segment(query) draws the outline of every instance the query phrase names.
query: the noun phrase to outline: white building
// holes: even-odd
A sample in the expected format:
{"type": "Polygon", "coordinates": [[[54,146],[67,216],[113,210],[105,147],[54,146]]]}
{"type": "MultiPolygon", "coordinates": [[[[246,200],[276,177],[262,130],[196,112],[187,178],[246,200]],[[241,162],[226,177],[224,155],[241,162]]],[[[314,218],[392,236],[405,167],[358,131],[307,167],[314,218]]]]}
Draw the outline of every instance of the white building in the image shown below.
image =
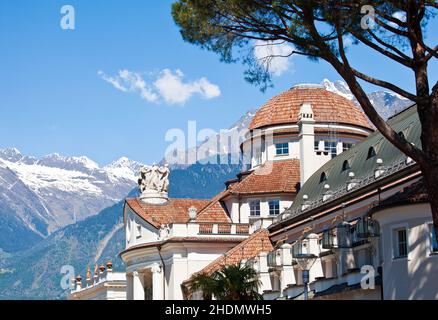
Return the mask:
{"type": "MultiPolygon", "coordinates": [[[[434,232],[428,196],[422,180],[418,165],[399,151],[377,132],[362,142],[327,163],[314,173],[302,187],[291,207],[275,220],[269,228],[270,238],[277,249],[251,262],[262,265],[261,274],[268,275],[262,278],[265,299],[302,299],[307,287],[310,297],[316,299],[438,299],[438,247],[434,232]],[[309,287],[303,282],[303,272],[310,269],[309,287]]],[[[421,129],[416,108],[411,107],[389,120],[391,127],[410,142],[421,146],[420,137],[421,129]]]]}
{"type": "MultiPolygon", "coordinates": [[[[335,229],[342,213],[345,221],[352,226],[358,218],[362,217],[378,197],[377,189],[382,200],[394,194],[413,179],[402,182],[384,192],[385,184],[379,184],[391,172],[397,173],[398,163],[382,156],[385,147],[389,156],[399,154],[399,159],[406,159],[377,134],[369,135],[373,132],[363,113],[350,101],[317,85],[299,85],[273,98],[257,112],[250,126],[250,130],[241,148],[250,166],[235,179],[226,182],[226,189],[211,200],[169,199],[162,195],[155,199],[149,194],[138,199],[127,199],[124,211],[126,238],[126,248],[120,255],[126,264],[126,299],[193,299],[184,288],[194,273],[212,272],[222,265],[247,261],[259,270],[266,298],[300,298],[303,292],[302,277],[291,248],[305,235],[315,234],[306,250],[318,250],[318,257],[310,273],[311,296],[315,298],[332,297],[344,289],[351,293],[349,297],[372,298],[380,297],[378,289],[364,292],[349,290],[356,287],[361,276],[357,269],[370,260],[368,252],[383,254],[371,262],[376,267],[383,267],[383,288],[392,285],[386,278],[397,265],[385,259],[385,248],[392,248],[392,242],[386,236],[346,248],[321,249],[321,237],[327,229],[335,229]],[[372,196],[362,201],[362,194],[368,192],[368,182],[376,174],[379,185],[372,196]],[[374,159],[362,164],[363,153],[365,146],[372,143],[374,150],[374,159]],[[352,197],[352,204],[343,206],[335,201],[348,201],[342,197],[352,197]],[[329,214],[325,212],[333,205],[329,214]]],[[[374,214],[383,231],[393,227],[395,215],[387,211],[374,214]]],[[[87,299],[94,286],[82,288],[74,294],[77,299],[87,299]]],[[[424,226],[407,234],[426,238],[424,226]]],[[[388,288],[384,296],[393,298],[406,297],[401,293],[388,293],[388,288]]],[[[416,166],[407,160],[408,174],[416,166]]],[[[377,277],[377,288],[382,281],[382,277],[377,277]]],[[[412,274],[408,266],[405,272],[412,274]]],[[[435,259],[433,255],[424,259],[435,259]]],[[[409,126],[416,121],[412,118],[409,126]]]]}

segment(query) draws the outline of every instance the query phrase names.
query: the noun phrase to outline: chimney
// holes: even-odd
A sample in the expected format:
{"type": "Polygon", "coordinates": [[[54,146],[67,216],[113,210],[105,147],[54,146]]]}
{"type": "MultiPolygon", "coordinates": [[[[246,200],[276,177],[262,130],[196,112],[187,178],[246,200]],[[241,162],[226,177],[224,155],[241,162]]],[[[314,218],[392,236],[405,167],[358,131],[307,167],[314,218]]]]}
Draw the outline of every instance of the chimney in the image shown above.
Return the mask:
{"type": "Polygon", "coordinates": [[[302,186],[307,180],[318,168],[318,164],[314,150],[315,137],[314,128],[315,122],[314,115],[312,107],[310,103],[303,103],[300,110],[299,119],[298,125],[299,125],[300,154],[301,183],[302,186]]]}

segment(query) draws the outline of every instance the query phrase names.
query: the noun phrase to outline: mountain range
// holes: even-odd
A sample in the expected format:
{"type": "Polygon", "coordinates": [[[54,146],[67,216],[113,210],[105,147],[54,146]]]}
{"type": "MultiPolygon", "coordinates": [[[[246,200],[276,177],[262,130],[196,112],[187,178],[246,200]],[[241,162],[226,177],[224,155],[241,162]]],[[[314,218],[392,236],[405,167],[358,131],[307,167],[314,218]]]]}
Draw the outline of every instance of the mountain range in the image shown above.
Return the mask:
{"type": "MultiPolygon", "coordinates": [[[[371,102],[380,116],[382,116],[385,120],[404,109],[410,106],[414,103],[408,99],[401,96],[393,92],[380,90],[369,93],[368,96],[371,102]]],[[[332,82],[328,79],[324,79],[321,83],[327,90],[338,94],[356,103],[360,108],[360,106],[357,100],[351,92],[347,84],[343,81],[338,81],[332,82]]]]}
{"type": "MultiPolygon", "coordinates": [[[[60,287],[60,268],[64,265],[72,265],[77,273],[84,274],[86,267],[112,260],[116,270],[123,270],[123,263],[117,256],[124,246],[124,234],[122,218],[123,199],[128,195],[136,196],[137,177],[141,163],[124,158],[102,167],[86,157],[69,157],[53,154],[38,159],[31,156],[24,156],[15,148],[0,150],[0,299],[59,299],[64,298],[67,292],[60,287]]],[[[224,188],[224,181],[235,177],[241,169],[241,163],[230,165],[222,161],[230,158],[239,159],[239,149],[230,149],[227,145],[217,148],[218,142],[234,134],[239,135],[246,130],[257,110],[250,110],[228,129],[211,136],[194,148],[165,157],[161,163],[171,162],[170,190],[169,195],[175,198],[211,198],[224,188]],[[188,159],[196,159],[194,164],[187,163],[188,159]]],[[[410,101],[390,92],[380,91],[368,94],[381,115],[386,118],[410,105],[410,101]]],[[[322,83],[328,90],[339,94],[357,103],[345,83],[341,81],[331,82],[325,79],[322,83]]]]}
{"type": "Polygon", "coordinates": [[[31,156],[23,156],[16,148],[0,149],[0,249],[9,252],[13,252],[27,248],[35,242],[48,236],[57,230],[96,214],[103,209],[116,203],[125,197],[136,185],[137,175],[141,164],[126,158],[122,158],[105,167],[101,167],[93,161],[86,157],[65,157],[58,154],[51,154],[38,159],[31,156]],[[21,240],[16,238],[20,234],[21,240]]]}

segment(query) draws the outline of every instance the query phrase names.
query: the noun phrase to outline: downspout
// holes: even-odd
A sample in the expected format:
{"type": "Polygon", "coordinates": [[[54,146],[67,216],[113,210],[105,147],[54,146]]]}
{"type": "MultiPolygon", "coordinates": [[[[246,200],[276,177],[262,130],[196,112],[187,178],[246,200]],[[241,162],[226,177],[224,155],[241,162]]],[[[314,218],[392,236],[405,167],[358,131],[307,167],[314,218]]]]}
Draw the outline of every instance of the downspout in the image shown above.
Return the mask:
{"type": "Polygon", "coordinates": [[[162,261],[163,275],[163,300],[166,300],[166,269],[165,264],[163,258],[161,254],[161,245],[158,245],[157,247],[158,253],[160,257],[161,263],[162,261]]]}

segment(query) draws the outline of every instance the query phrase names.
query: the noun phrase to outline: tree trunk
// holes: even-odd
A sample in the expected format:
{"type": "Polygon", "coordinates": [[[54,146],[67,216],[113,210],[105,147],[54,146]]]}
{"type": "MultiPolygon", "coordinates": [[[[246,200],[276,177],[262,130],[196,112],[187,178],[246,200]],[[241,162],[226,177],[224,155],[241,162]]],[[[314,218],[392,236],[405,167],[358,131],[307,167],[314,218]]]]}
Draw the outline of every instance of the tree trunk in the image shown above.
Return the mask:
{"type": "Polygon", "coordinates": [[[422,133],[421,138],[423,151],[427,158],[427,162],[420,164],[427,189],[428,190],[436,237],[438,242],[438,82],[432,90],[432,94],[428,102],[429,106],[418,106],[419,115],[422,126],[422,133]]]}
{"type": "Polygon", "coordinates": [[[438,243],[438,166],[433,167],[429,167],[425,169],[422,169],[424,179],[429,196],[429,199],[435,232],[436,239],[438,243]]]}

